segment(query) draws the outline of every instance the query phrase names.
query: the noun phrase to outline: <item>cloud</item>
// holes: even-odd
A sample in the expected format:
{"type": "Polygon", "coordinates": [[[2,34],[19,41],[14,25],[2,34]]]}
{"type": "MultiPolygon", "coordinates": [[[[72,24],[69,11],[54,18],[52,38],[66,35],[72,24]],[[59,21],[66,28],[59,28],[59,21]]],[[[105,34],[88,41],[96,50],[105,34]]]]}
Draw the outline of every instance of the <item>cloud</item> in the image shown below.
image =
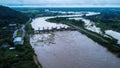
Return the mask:
{"type": "Polygon", "coordinates": [[[91,5],[96,5],[94,6],[101,5],[101,6],[108,5],[116,5],[120,6],[120,0],[0,0],[0,4],[22,4],[22,5],[26,4],[31,5],[29,4],[40,5],[44,6],[48,5],[52,6],[52,5],[56,6],[54,5],[59,6],[72,6],[77,5],[78,6],[91,5]]]}

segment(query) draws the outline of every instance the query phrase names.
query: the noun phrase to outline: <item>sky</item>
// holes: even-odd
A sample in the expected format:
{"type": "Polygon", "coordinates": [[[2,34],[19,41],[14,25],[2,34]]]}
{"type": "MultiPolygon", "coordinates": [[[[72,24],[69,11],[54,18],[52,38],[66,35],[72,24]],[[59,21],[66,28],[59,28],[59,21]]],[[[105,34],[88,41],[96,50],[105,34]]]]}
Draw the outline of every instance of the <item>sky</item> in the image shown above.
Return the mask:
{"type": "Polygon", "coordinates": [[[120,0],[0,0],[0,5],[27,5],[31,6],[29,5],[42,6],[89,6],[87,7],[92,6],[120,6],[120,0]]]}

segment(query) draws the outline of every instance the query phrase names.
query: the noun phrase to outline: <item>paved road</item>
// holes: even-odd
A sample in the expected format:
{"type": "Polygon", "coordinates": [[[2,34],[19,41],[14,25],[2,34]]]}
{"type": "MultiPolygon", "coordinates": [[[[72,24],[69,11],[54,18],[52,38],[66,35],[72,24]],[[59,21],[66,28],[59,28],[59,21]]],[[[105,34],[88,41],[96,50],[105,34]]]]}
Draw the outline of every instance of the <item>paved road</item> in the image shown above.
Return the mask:
{"type": "Polygon", "coordinates": [[[22,32],[22,38],[24,38],[26,33],[25,29],[25,25],[24,24],[21,28],[22,32]]]}
{"type": "Polygon", "coordinates": [[[15,38],[17,35],[18,29],[16,29],[13,34],[13,38],[15,38]]]}
{"type": "MultiPolygon", "coordinates": [[[[22,25],[21,29],[23,33],[22,36],[22,38],[24,38],[26,33],[25,29],[25,25],[22,25]]],[[[19,29],[16,29],[13,34],[13,38],[15,38],[17,35],[19,29]]],[[[26,24],[30,22],[32,19],[30,18],[26,23],[26,24]]]]}

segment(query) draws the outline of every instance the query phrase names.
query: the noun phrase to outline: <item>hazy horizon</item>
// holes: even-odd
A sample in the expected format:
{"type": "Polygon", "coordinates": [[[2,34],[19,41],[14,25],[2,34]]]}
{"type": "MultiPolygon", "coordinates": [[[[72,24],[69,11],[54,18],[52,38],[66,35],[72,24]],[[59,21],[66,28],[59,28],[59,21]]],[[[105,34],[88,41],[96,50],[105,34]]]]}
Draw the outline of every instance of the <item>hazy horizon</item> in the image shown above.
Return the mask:
{"type": "Polygon", "coordinates": [[[0,5],[3,5],[12,7],[16,6],[21,7],[27,7],[25,6],[32,7],[120,7],[120,0],[98,0],[100,1],[94,0],[40,0],[36,1],[32,0],[0,0],[0,5]]]}

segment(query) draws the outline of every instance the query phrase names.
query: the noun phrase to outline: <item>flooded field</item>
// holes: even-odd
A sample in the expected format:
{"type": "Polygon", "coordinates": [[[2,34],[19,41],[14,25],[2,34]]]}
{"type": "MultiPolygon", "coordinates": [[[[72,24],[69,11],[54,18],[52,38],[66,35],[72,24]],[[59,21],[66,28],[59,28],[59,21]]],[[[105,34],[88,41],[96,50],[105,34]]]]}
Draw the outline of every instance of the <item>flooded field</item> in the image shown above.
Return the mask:
{"type": "Polygon", "coordinates": [[[112,30],[106,30],[105,33],[109,35],[118,40],[118,44],[120,44],[120,33],[112,30]]]}
{"type": "Polygon", "coordinates": [[[44,68],[119,68],[120,66],[120,59],[116,57],[116,56],[111,53],[105,48],[93,41],[84,35],[76,31],[64,31],[62,32],[57,32],[46,34],[36,34],[31,36],[30,41],[31,44],[34,49],[35,53],[36,53],[39,60],[43,67],[44,68]]]}

